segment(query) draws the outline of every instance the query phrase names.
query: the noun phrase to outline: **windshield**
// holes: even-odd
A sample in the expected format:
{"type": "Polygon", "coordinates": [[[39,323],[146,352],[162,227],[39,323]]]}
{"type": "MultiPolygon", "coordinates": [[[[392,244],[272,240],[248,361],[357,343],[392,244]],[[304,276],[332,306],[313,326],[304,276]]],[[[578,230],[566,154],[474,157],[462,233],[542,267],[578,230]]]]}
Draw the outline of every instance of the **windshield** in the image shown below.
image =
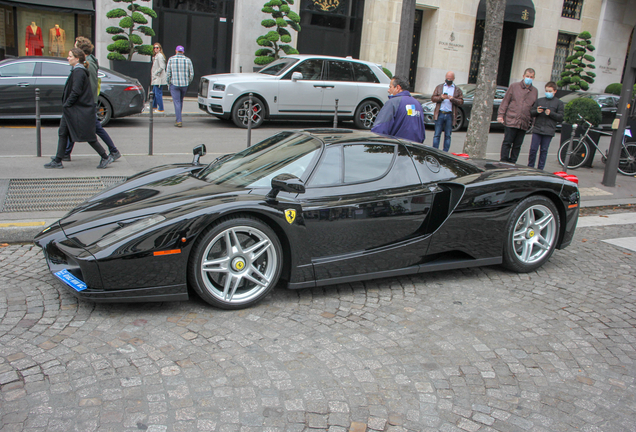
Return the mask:
{"type": "Polygon", "coordinates": [[[287,70],[290,66],[298,61],[298,59],[290,58],[283,58],[273,62],[259,71],[259,73],[277,76],[280,75],[287,70]]]}
{"type": "Polygon", "coordinates": [[[237,187],[266,188],[271,187],[271,180],[279,174],[288,173],[302,178],[312,161],[319,155],[322,144],[319,140],[309,136],[293,132],[282,132],[254,145],[222,162],[210,165],[203,170],[198,177],[212,184],[237,187]]]}

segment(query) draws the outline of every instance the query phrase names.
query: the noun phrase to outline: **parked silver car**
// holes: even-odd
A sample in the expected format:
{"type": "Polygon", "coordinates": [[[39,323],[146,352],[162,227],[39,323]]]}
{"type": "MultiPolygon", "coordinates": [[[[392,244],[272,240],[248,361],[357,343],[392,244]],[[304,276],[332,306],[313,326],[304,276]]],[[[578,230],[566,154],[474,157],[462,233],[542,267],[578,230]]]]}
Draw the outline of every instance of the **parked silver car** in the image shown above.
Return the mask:
{"type": "Polygon", "coordinates": [[[248,119],[252,118],[252,127],[259,127],[265,119],[320,119],[327,120],[333,118],[337,99],[338,103],[338,119],[343,120],[353,120],[357,128],[370,129],[379,111],[389,96],[387,92],[390,80],[381,67],[373,63],[350,58],[304,55],[290,55],[275,61],[256,73],[219,74],[203,76],[199,82],[198,101],[200,109],[219,118],[230,119],[239,127],[247,127],[248,119]],[[250,114],[248,98],[249,93],[253,93],[253,106],[250,114]]]}

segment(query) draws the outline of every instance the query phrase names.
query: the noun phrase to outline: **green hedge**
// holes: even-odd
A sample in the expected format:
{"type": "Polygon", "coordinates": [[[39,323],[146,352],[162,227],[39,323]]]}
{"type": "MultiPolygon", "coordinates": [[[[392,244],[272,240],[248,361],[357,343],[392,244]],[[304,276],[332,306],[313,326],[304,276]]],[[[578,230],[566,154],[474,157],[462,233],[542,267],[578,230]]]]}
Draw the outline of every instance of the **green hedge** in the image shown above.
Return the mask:
{"type": "Polygon", "coordinates": [[[564,119],[565,122],[571,124],[579,123],[580,120],[577,114],[581,115],[588,121],[594,125],[598,125],[602,119],[602,112],[600,107],[596,101],[587,97],[580,97],[571,101],[565,106],[564,119]]]}

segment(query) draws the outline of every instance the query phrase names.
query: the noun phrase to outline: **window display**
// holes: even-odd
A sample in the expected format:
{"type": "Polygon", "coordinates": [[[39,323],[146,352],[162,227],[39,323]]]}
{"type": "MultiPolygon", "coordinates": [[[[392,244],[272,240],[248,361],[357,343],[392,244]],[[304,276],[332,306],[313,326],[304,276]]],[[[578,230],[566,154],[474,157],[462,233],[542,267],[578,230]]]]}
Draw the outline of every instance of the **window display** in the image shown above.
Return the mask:
{"type": "Polygon", "coordinates": [[[61,13],[49,11],[20,8],[17,8],[18,40],[19,55],[34,56],[52,56],[65,58],[72,47],[75,39],[75,14],[61,13]]]}
{"type": "Polygon", "coordinates": [[[35,22],[31,22],[31,24],[26,28],[25,41],[25,52],[27,56],[42,56],[42,49],[44,46],[41,29],[35,22]]]}

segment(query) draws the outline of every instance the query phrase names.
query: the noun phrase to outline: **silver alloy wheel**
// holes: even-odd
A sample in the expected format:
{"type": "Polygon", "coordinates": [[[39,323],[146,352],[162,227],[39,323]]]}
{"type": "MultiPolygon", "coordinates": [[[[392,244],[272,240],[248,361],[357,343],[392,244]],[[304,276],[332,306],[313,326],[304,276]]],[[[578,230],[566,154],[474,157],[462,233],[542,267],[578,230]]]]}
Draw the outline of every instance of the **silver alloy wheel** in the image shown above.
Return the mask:
{"type": "MultiPolygon", "coordinates": [[[[261,104],[253,100],[252,107],[252,126],[256,125],[260,125],[263,120],[262,112],[262,108],[261,104]]],[[[238,112],[237,114],[240,122],[247,127],[249,118],[249,103],[247,100],[238,108],[238,112]]]]}
{"type": "Polygon", "coordinates": [[[375,120],[380,110],[377,104],[373,103],[366,103],[360,108],[359,119],[360,123],[362,124],[364,128],[369,129],[373,126],[375,120]]]}
{"type": "Polygon", "coordinates": [[[543,205],[533,205],[524,211],[516,221],[512,238],[512,248],[518,260],[525,264],[533,264],[540,260],[550,253],[557,238],[557,226],[554,215],[550,209],[543,205]]]}
{"type": "Polygon", "coordinates": [[[245,303],[257,297],[264,291],[268,289],[275,278],[278,265],[278,256],[270,238],[260,230],[250,226],[235,226],[222,231],[209,242],[202,256],[200,269],[203,282],[208,293],[223,303],[245,303]]]}

